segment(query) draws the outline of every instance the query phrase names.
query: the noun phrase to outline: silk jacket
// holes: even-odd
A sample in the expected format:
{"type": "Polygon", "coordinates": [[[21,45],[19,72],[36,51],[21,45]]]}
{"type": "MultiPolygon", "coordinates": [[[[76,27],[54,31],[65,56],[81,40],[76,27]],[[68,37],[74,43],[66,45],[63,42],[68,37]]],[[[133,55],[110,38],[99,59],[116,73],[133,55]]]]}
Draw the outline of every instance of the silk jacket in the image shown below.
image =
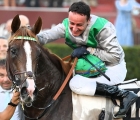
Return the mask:
{"type": "Polygon", "coordinates": [[[105,62],[107,66],[117,65],[118,64],[122,61],[124,61],[124,52],[122,48],[118,42],[116,35],[116,31],[114,25],[110,22],[103,18],[93,15],[91,15],[91,21],[90,23],[85,30],[80,36],[76,37],[73,36],[69,28],[67,30],[67,28],[64,22],[61,23],[52,28],[52,29],[44,31],[45,32],[40,32],[37,36],[39,40],[39,41],[42,45],[56,40],[60,38],[66,38],[66,42],[67,40],[66,35],[68,32],[70,41],[77,46],[84,45],[88,45],[87,43],[93,41],[97,43],[97,45],[93,46],[86,46],[89,47],[94,47],[92,55],[93,54],[97,56],[103,61],[105,62]],[[89,41],[89,35],[91,36],[89,41]],[[91,35],[89,34],[94,33],[91,35]],[[105,21],[107,22],[104,22],[105,21]]]}

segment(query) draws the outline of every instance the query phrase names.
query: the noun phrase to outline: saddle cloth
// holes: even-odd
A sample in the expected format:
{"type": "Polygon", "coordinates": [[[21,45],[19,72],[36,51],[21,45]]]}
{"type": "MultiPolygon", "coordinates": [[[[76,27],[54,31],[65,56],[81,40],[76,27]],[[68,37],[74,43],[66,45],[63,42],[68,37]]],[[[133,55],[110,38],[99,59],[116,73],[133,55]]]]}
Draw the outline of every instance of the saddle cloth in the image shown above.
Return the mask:
{"type": "MultiPolygon", "coordinates": [[[[126,118],[116,119],[113,118],[113,110],[114,112],[115,114],[119,109],[119,107],[116,107],[113,109],[114,105],[112,101],[108,98],[98,96],[89,96],[79,95],[72,92],[73,111],[73,120],[99,120],[99,114],[101,113],[102,109],[105,109],[105,116],[104,120],[137,120],[139,118],[140,120],[139,112],[140,108],[139,110],[140,103],[138,102],[137,102],[132,105],[130,110],[129,110],[127,115],[126,118]]],[[[128,81],[123,83],[127,83],[128,84],[120,85],[119,88],[123,89],[127,89],[131,91],[133,91],[140,96],[140,81],[135,81],[132,83],[128,81]]],[[[119,102],[117,99],[117,103],[119,106],[119,102]]],[[[139,98],[138,100],[140,100],[139,98]]]]}

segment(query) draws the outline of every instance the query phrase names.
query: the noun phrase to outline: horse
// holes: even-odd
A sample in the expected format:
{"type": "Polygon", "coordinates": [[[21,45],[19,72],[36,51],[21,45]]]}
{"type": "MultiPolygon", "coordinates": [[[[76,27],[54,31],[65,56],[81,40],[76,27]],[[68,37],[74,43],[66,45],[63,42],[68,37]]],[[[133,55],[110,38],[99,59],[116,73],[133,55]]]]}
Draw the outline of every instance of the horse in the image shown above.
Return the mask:
{"type": "Polygon", "coordinates": [[[9,40],[9,45],[7,53],[7,57],[6,66],[7,72],[9,79],[13,81],[13,85],[14,83],[17,87],[15,88],[20,90],[20,95],[21,103],[26,120],[36,119],[45,120],[71,120],[72,118],[72,98],[71,91],[68,85],[66,85],[63,91],[58,98],[59,99],[54,100],[53,98],[56,94],[61,85],[66,77],[66,74],[64,70],[61,65],[59,58],[53,54],[47,49],[45,49],[41,46],[37,40],[36,35],[41,30],[42,22],[41,18],[39,17],[32,28],[29,26],[20,26],[20,22],[19,15],[16,15],[13,20],[11,25],[12,33],[12,34],[9,40]]]}
{"type": "MultiPolygon", "coordinates": [[[[61,58],[54,54],[48,49],[43,47],[38,41],[36,35],[40,32],[42,24],[42,19],[39,17],[32,28],[29,26],[20,26],[20,22],[19,15],[16,15],[13,20],[11,26],[12,30],[12,34],[9,40],[9,44],[7,53],[6,66],[8,76],[10,80],[12,80],[15,87],[20,93],[20,99],[24,114],[26,120],[39,120],[37,119],[44,120],[99,120],[99,117],[102,112],[105,113],[103,120],[114,120],[113,115],[116,109],[113,104],[119,104],[119,101],[115,102],[107,98],[92,96],[77,95],[71,91],[66,81],[65,87],[61,88],[66,79],[69,72],[72,68],[71,69],[72,64],[69,62],[63,62],[61,58]],[[57,93],[61,89],[59,96],[57,93]]],[[[120,85],[118,87],[132,90],[137,93],[139,93],[139,81],[134,80],[127,83],[122,83],[128,85],[120,85]],[[132,88],[129,86],[134,86],[134,89],[129,89],[132,88]]],[[[131,120],[131,118],[137,117],[138,111],[136,108],[136,103],[134,103],[134,106],[128,111],[132,113],[127,115],[126,119],[124,118],[123,120],[131,120]]],[[[138,100],[137,103],[138,105],[138,100]]]]}

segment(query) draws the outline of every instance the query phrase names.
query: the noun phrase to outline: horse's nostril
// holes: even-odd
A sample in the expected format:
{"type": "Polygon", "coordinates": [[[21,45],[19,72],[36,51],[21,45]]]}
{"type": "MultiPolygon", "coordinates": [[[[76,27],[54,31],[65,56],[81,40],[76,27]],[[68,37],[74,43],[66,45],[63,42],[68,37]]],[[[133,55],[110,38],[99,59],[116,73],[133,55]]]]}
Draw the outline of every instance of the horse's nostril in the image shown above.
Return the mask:
{"type": "Polygon", "coordinates": [[[27,94],[27,89],[28,88],[24,87],[21,89],[21,94],[24,95],[22,94],[27,94]]]}
{"type": "Polygon", "coordinates": [[[33,93],[36,97],[38,93],[38,89],[36,87],[35,90],[33,93]]]}

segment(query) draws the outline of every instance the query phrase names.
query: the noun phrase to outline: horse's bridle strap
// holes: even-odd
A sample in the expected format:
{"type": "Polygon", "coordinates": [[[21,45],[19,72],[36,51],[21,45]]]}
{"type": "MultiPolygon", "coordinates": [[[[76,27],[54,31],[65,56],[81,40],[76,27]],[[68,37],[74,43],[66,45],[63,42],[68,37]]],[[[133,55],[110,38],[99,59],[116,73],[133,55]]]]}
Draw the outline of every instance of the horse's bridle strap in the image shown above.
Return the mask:
{"type": "Polygon", "coordinates": [[[16,39],[22,40],[22,39],[26,40],[37,41],[36,38],[31,37],[27,36],[18,36],[13,38],[16,39]]]}
{"type": "MultiPolygon", "coordinates": [[[[78,58],[76,58],[75,57],[74,62],[66,78],[60,88],[57,92],[53,99],[54,100],[56,100],[59,96],[65,87],[71,76],[73,72],[73,70],[77,62],[78,58]]],[[[71,60],[70,59],[70,61],[71,61],[71,60]]]]}

